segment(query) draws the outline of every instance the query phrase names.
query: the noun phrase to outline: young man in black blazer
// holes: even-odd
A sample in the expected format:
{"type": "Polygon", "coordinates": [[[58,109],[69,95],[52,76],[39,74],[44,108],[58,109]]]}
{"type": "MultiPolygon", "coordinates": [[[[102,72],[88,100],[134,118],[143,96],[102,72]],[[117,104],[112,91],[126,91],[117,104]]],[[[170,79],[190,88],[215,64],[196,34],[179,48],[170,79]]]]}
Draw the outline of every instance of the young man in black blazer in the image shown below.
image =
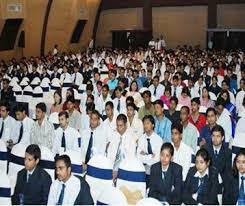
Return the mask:
{"type": "Polygon", "coordinates": [[[31,144],[33,145],[30,145],[26,148],[24,164],[25,164],[25,168],[18,172],[17,180],[14,193],[12,197],[12,204],[15,205],[46,205],[47,203],[50,186],[52,182],[51,178],[47,172],[38,166],[41,157],[41,153],[40,149],[37,145],[31,144]]]}
{"type": "Polygon", "coordinates": [[[151,168],[149,186],[149,192],[148,196],[151,197],[155,198],[162,202],[167,202],[172,205],[172,204],[176,204],[178,205],[182,203],[181,197],[182,183],[182,167],[176,163],[172,162],[172,160],[174,153],[174,149],[171,143],[164,143],[161,148],[160,158],[160,162],[155,163],[151,168]]]}

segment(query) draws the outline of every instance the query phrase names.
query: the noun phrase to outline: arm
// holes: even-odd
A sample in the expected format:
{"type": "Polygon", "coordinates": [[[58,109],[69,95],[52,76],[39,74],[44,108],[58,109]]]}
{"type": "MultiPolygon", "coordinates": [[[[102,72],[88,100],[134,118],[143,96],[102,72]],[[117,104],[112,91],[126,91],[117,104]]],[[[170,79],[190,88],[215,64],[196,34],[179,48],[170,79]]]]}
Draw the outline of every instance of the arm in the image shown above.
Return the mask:
{"type": "Polygon", "coordinates": [[[187,175],[186,179],[184,183],[184,187],[182,196],[183,200],[183,203],[189,205],[197,205],[197,201],[194,199],[193,198],[191,192],[192,194],[191,190],[192,192],[191,183],[191,178],[193,178],[192,174],[191,176],[191,172],[190,169],[187,175]]]}
{"type": "Polygon", "coordinates": [[[217,200],[218,190],[219,184],[218,177],[218,173],[216,172],[210,177],[211,179],[211,188],[209,188],[209,191],[211,192],[208,193],[207,202],[203,204],[218,204],[217,200]]]}
{"type": "Polygon", "coordinates": [[[94,205],[94,203],[90,192],[90,188],[87,182],[83,180],[82,179],[81,190],[80,194],[82,194],[82,196],[80,200],[81,201],[76,204],[85,205],[94,205]]]}
{"type": "Polygon", "coordinates": [[[156,174],[156,170],[154,166],[152,167],[151,168],[150,176],[149,185],[149,190],[148,197],[152,197],[158,199],[159,199],[159,195],[160,191],[159,192],[157,183],[158,181],[155,179],[157,178],[156,174]]]}
{"type": "Polygon", "coordinates": [[[45,175],[43,178],[42,191],[42,196],[43,196],[42,200],[42,204],[45,205],[46,205],[48,201],[48,197],[50,189],[50,187],[52,183],[51,177],[49,175],[45,175]]]}
{"type": "Polygon", "coordinates": [[[176,171],[174,185],[174,189],[171,193],[171,200],[170,204],[175,204],[180,205],[182,202],[182,193],[181,195],[183,183],[182,180],[183,179],[182,176],[182,168],[181,168],[177,170],[176,171]]]}

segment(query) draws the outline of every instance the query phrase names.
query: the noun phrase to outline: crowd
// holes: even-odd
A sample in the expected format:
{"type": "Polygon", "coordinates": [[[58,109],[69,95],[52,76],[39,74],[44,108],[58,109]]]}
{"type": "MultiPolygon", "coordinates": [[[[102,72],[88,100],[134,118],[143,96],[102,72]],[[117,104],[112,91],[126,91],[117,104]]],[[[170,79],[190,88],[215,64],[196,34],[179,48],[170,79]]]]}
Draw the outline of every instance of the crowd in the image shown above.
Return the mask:
{"type": "MultiPolygon", "coordinates": [[[[198,47],[180,46],[173,50],[168,50],[161,47],[163,43],[162,37],[156,47],[151,41],[148,48],[142,48],[125,50],[104,48],[90,49],[84,52],[74,53],[59,53],[57,44],[53,52],[44,57],[21,58],[20,60],[0,61],[1,100],[0,109],[0,143],[10,158],[14,149],[20,145],[24,148],[23,169],[19,171],[12,188],[12,204],[94,204],[96,200],[93,195],[93,189],[82,176],[73,175],[72,160],[72,152],[82,160],[80,166],[83,170],[83,175],[89,171],[89,160],[98,155],[104,155],[112,164],[111,180],[116,187],[120,168],[122,161],[136,158],[144,167],[145,197],[151,197],[170,204],[232,204],[245,205],[244,181],[245,177],[245,129],[243,124],[245,120],[245,54],[241,51],[202,50],[198,47]],[[55,172],[53,176],[47,173],[41,165],[44,148],[53,155],[55,172]]],[[[11,168],[7,166],[2,168],[2,175],[11,173],[11,168]]],[[[0,160],[4,160],[3,153],[0,152],[0,160]]],[[[13,161],[8,157],[8,165],[13,161]]]]}

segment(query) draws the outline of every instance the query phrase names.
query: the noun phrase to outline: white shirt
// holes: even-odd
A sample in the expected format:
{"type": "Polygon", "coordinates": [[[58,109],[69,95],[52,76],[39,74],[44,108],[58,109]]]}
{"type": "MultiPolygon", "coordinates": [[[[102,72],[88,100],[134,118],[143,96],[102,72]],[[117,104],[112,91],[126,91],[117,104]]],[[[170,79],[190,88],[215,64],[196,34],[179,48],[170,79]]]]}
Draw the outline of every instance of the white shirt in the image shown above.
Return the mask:
{"type": "MultiPolygon", "coordinates": [[[[22,122],[23,123],[23,133],[20,143],[22,143],[27,145],[31,144],[30,143],[31,130],[34,124],[34,123],[33,119],[30,118],[26,116],[22,122]]],[[[18,139],[20,134],[21,123],[19,120],[18,122],[18,139]]]]}
{"type": "Polygon", "coordinates": [[[100,95],[97,99],[96,104],[95,106],[97,110],[98,110],[101,115],[106,115],[105,110],[105,105],[108,101],[112,101],[112,100],[109,94],[108,94],[105,100],[104,99],[102,95],[100,95]]]}
{"type": "Polygon", "coordinates": [[[143,124],[142,120],[138,118],[138,114],[135,114],[131,125],[130,124],[129,120],[127,121],[128,127],[128,128],[132,129],[132,130],[135,134],[137,137],[137,139],[141,137],[142,136],[144,131],[143,130],[143,124]]]}
{"type": "Polygon", "coordinates": [[[217,122],[218,125],[222,126],[225,132],[225,142],[229,142],[231,140],[232,136],[232,124],[229,111],[225,108],[224,109],[221,115],[218,117],[217,122]]]}
{"type": "Polygon", "coordinates": [[[81,134],[83,130],[90,128],[89,127],[90,120],[89,115],[88,115],[84,112],[80,115],[81,119],[81,126],[79,130],[80,134],[81,134]]]}
{"type": "Polygon", "coordinates": [[[0,118],[0,132],[2,128],[2,124],[4,121],[4,127],[1,139],[6,142],[11,139],[12,141],[13,139],[13,143],[17,143],[18,139],[18,124],[16,120],[12,117],[8,115],[3,121],[3,118],[0,118]]]}
{"type": "MultiPolygon", "coordinates": [[[[182,90],[182,87],[181,86],[177,86],[176,89],[176,97],[179,98],[181,94],[182,90]]],[[[172,84],[171,89],[171,96],[174,96],[174,87],[172,84]]]]}
{"type": "Polygon", "coordinates": [[[245,91],[241,90],[241,91],[237,93],[236,98],[236,105],[237,113],[238,113],[242,110],[243,106],[244,105],[242,105],[245,94],[245,91]]]}
{"type": "Polygon", "coordinates": [[[67,71],[67,73],[62,73],[60,77],[61,82],[64,82],[64,80],[67,80],[67,82],[72,82],[72,78],[71,73],[70,75],[67,71]]]}
{"type": "Polygon", "coordinates": [[[107,140],[106,133],[102,125],[99,125],[96,129],[92,130],[89,128],[81,132],[82,140],[82,161],[85,162],[87,151],[89,144],[89,143],[91,136],[91,132],[93,132],[93,140],[92,147],[91,152],[92,150],[92,155],[99,154],[104,155],[105,153],[107,140]]]}
{"type": "Polygon", "coordinates": [[[83,144],[82,140],[80,140],[78,139],[82,137],[81,136],[77,130],[69,126],[64,130],[60,127],[56,130],[55,131],[55,138],[52,151],[53,151],[54,154],[59,154],[64,152],[64,148],[62,147],[61,147],[63,132],[65,133],[65,136],[66,150],[81,151],[80,144],[79,146],[79,141],[81,141],[81,145],[83,144]]]}
{"type": "Polygon", "coordinates": [[[116,128],[117,128],[116,124],[116,120],[118,115],[118,113],[114,111],[113,118],[111,122],[109,119],[110,118],[105,119],[102,125],[103,125],[104,129],[107,134],[107,142],[110,142],[111,137],[112,139],[111,133],[116,132],[116,128]],[[111,135],[108,135],[109,134],[111,135]]]}
{"type": "Polygon", "coordinates": [[[245,133],[245,126],[244,128],[245,122],[245,117],[241,117],[238,121],[236,127],[236,129],[235,133],[245,133]]]}
{"type": "Polygon", "coordinates": [[[161,147],[163,143],[162,138],[154,132],[149,136],[146,135],[148,134],[143,134],[140,138],[138,142],[137,155],[137,157],[141,160],[144,165],[145,163],[146,174],[150,175],[150,166],[159,161],[160,161],[160,153],[161,147]],[[152,158],[152,154],[148,154],[148,143],[147,139],[150,139],[150,143],[152,148],[152,151],[155,156],[153,157],[152,158]],[[139,154],[142,152],[142,151],[146,153],[146,155],[139,154]]]}
{"type": "Polygon", "coordinates": [[[154,47],[155,49],[155,42],[156,41],[153,40],[149,41],[148,46],[153,49],[154,47]]]}
{"type": "Polygon", "coordinates": [[[80,86],[83,82],[83,77],[81,73],[77,72],[78,73],[73,73],[71,77],[72,81],[75,85],[80,86]],[[76,76],[76,80],[74,83],[75,78],[76,76]]]}
{"type": "MultiPolygon", "coordinates": [[[[126,114],[126,98],[123,96],[120,97],[120,110],[117,112],[120,114],[126,114]]],[[[117,110],[118,102],[119,104],[119,99],[117,98],[116,98],[113,100],[114,110],[117,110]]]]}
{"type": "Polygon", "coordinates": [[[165,87],[161,84],[158,85],[156,89],[156,95],[154,95],[155,90],[155,86],[153,85],[154,84],[150,85],[149,89],[153,97],[154,96],[157,98],[155,99],[160,99],[160,98],[164,93],[165,87]]]}
{"type": "Polygon", "coordinates": [[[72,175],[71,175],[67,182],[65,183],[62,182],[57,179],[53,182],[50,188],[50,190],[48,200],[48,205],[56,205],[58,202],[62,188],[62,184],[65,184],[64,197],[63,201],[63,205],[74,205],[81,188],[81,184],[79,179],[76,177],[72,175]]]}
{"type": "Polygon", "coordinates": [[[108,150],[107,157],[114,162],[115,162],[116,158],[116,156],[120,140],[121,136],[122,137],[122,141],[120,149],[122,154],[124,158],[130,158],[135,157],[136,153],[136,139],[135,135],[132,130],[128,129],[127,129],[123,135],[121,135],[116,131],[114,132],[109,145],[108,150]]]}
{"type": "MultiPolygon", "coordinates": [[[[183,181],[185,181],[187,174],[191,166],[192,154],[194,154],[194,153],[191,147],[187,146],[186,144],[181,141],[180,145],[177,151],[175,147],[174,147],[174,151],[173,162],[174,162],[182,166],[183,170],[182,173],[183,177],[183,181]]],[[[175,145],[172,143],[173,147],[175,145]]]]}

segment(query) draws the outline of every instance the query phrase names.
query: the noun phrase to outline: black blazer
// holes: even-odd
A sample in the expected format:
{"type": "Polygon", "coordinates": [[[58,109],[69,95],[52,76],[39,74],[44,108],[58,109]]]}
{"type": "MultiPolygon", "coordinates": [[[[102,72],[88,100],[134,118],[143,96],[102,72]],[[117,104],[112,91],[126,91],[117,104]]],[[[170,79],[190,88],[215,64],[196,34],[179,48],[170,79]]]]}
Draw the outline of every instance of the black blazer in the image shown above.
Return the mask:
{"type": "Polygon", "coordinates": [[[224,181],[224,187],[222,203],[224,205],[236,205],[239,195],[239,176],[236,176],[231,173],[230,172],[230,176],[229,174],[224,181]]]}
{"type": "Polygon", "coordinates": [[[181,204],[182,202],[181,198],[182,182],[182,167],[179,165],[173,162],[170,163],[166,175],[166,179],[162,181],[162,170],[161,163],[159,162],[152,165],[151,169],[149,185],[149,192],[148,196],[151,197],[161,200],[161,197],[164,196],[169,204],[181,204]]]}
{"type": "Polygon", "coordinates": [[[186,179],[184,183],[184,187],[183,196],[182,196],[184,204],[191,205],[196,205],[199,203],[206,205],[217,205],[219,204],[217,198],[219,185],[218,178],[218,173],[215,167],[209,167],[209,175],[207,179],[205,181],[202,195],[200,195],[200,201],[198,202],[191,196],[196,193],[197,193],[199,178],[195,177],[194,176],[197,171],[196,167],[195,166],[191,168],[190,168],[187,175],[186,179]]]}
{"type": "Polygon", "coordinates": [[[77,198],[76,199],[74,205],[94,205],[94,203],[90,192],[90,188],[88,184],[84,179],[83,177],[77,176],[75,174],[75,177],[79,178],[79,179],[81,183],[81,188],[77,198]]]}
{"type": "Polygon", "coordinates": [[[212,144],[206,144],[205,146],[209,153],[211,157],[212,161],[212,166],[213,166],[217,169],[221,176],[223,181],[230,172],[231,172],[232,168],[232,153],[228,146],[224,144],[222,145],[217,158],[216,160],[215,157],[213,146],[212,144]]]}
{"type": "Polygon", "coordinates": [[[12,197],[12,204],[16,205],[20,204],[19,199],[19,194],[24,194],[24,204],[27,205],[46,205],[48,200],[48,197],[50,186],[52,182],[51,178],[47,172],[41,168],[42,167],[37,166],[34,171],[32,175],[30,177],[28,183],[26,182],[27,178],[27,171],[26,169],[22,169],[22,170],[18,172],[17,179],[17,180],[14,193],[12,197]]]}

